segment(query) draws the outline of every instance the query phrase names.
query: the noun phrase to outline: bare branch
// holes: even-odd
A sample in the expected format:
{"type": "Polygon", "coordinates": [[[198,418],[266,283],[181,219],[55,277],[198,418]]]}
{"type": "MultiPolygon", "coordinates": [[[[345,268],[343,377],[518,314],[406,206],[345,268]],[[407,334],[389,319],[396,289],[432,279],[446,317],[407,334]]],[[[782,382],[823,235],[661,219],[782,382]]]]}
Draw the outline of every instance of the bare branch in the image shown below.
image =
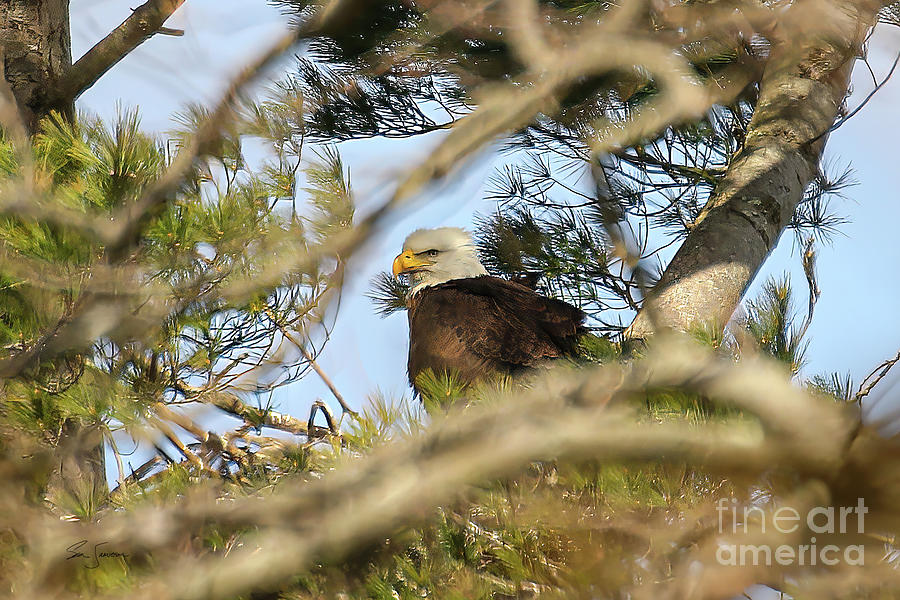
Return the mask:
{"type": "Polygon", "coordinates": [[[329,389],[342,408],[344,412],[356,417],[357,412],[350,408],[332,381],[328,376],[321,368],[310,352],[306,349],[304,345],[282,326],[279,323],[278,327],[281,332],[291,343],[295,345],[317,374],[329,389]]]}
{"type": "MultiPolygon", "coordinates": [[[[264,426],[269,427],[297,435],[306,435],[310,432],[306,423],[289,415],[283,414],[270,410],[257,409],[246,404],[233,395],[220,392],[201,393],[191,399],[212,405],[232,415],[241,419],[247,424],[254,427],[264,426]]],[[[329,429],[317,427],[315,435],[328,435],[329,429]]]]}
{"type": "Polygon", "coordinates": [[[311,407],[310,414],[308,421],[308,427],[309,431],[313,431],[316,427],[314,423],[315,417],[318,411],[321,411],[325,416],[327,426],[332,435],[340,435],[333,413],[328,405],[318,398],[311,407]]]}
{"type": "Polygon", "coordinates": [[[900,351],[896,356],[883,362],[867,376],[860,384],[860,388],[854,398],[856,402],[860,402],[864,398],[869,395],[872,390],[889,372],[900,360],[900,351]]]}
{"type": "Polygon", "coordinates": [[[114,30],[89,50],[69,68],[60,81],[56,93],[67,102],[73,101],[91,86],[110,69],[142,43],[163,29],[164,23],[186,0],[148,0],[138,8],[114,30]]]}
{"type": "Polygon", "coordinates": [[[802,261],[805,276],[807,280],[809,295],[807,315],[797,334],[797,339],[802,339],[805,335],[812,321],[816,304],[822,291],[818,288],[816,269],[816,254],[814,246],[814,238],[811,237],[806,240],[802,261]]]}

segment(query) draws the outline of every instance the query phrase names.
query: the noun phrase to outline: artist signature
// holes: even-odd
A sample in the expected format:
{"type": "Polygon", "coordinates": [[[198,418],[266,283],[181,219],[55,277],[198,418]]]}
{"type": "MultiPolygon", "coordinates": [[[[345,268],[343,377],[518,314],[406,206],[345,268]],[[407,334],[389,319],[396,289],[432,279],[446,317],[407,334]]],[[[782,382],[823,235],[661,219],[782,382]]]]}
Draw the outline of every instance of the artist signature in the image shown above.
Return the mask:
{"type": "Polygon", "coordinates": [[[116,558],[114,557],[129,558],[126,553],[101,550],[101,547],[109,542],[102,542],[94,544],[92,550],[86,547],[88,544],[88,540],[82,540],[73,544],[66,548],[68,555],[65,560],[78,559],[83,559],[90,562],[84,565],[85,568],[94,569],[99,567],[101,558],[116,558]],[[84,553],[89,551],[89,554],[84,553]]]}

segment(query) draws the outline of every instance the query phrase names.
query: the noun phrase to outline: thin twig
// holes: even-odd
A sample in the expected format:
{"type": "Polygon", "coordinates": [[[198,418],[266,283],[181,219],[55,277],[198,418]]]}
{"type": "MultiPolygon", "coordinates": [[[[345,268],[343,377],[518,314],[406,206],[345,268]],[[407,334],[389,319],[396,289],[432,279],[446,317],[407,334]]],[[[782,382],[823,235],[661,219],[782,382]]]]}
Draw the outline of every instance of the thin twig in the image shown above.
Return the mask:
{"type": "Polygon", "coordinates": [[[165,422],[158,418],[154,418],[150,420],[152,425],[162,433],[179,451],[187,460],[196,466],[201,468],[205,468],[203,461],[195,454],[182,442],[171,428],[165,422]]]}
{"type": "Polygon", "coordinates": [[[816,264],[816,255],[814,247],[814,238],[811,237],[806,240],[802,261],[805,276],[807,280],[809,293],[808,312],[804,321],[797,334],[797,339],[802,339],[805,335],[812,321],[815,307],[821,293],[817,283],[816,264]]]}
{"type": "Polygon", "coordinates": [[[180,389],[192,400],[214,406],[240,419],[248,426],[253,428],[266,427],[297,435],[323,437],[329,433],[328,429],[316,426],[311,432],[308,428],[307,423],[295,417],[268,409],[261,409],[249,406],[232,394],[217,391],[209,392],[185,385],[179,385],[180,389]]]}
{"type": "Polygon", "coordinates": [[[314,420],[317,412],[321,411],[325,416],[327,426],[332,435],[340,435],[332,412],[329,406],[320,399],[318,399],[312,404],[308,424],[309,431],[315,428],[314,420]]]}
{"type": "Polygon", "coordinates": [[[839,128],[846,122],[853,117],[868,104],[871,99],[887,84],[892,77],[900,61],[900,53],[898,53],[893,62],[890,70],[883,80],[875,86],[875,87],[858,106],[832,126],[829,130],[828,133],[835,131],[839,128]]]}
{"type": "Polygon", "coordinates": [[[302,343],[298,340],[277,321],[273,317],[270,310],[269,316],[276,324],[282,335],[298,348],[301,353],[328,388],[339,404],[344,412],[349,414],[355,418],[358,418],[358,413],[349,407],[337,388],[329,377],[321,368],[315,359],[302,343]]]}
{"type": "Polygon", "coordinates": [[[192,435],[201,442],[205,442],[209,438],[210,433],[199,426],[191,419],[185,415],[175,412],[162,403],[156,403],[153,407],[153,411],[160,417],[174,423],[192,435]]]}
{"type": "Polygon", "coordinates": [[[129,466],[131,470],[131,474],[124,479],[119,485],[110,492],[111,496],[115,497],[123,492],[126,485],[140,481],[144,481],[146,476],[154,467],[168,463],[167,457],[162,458],[159,456],[155,455],[136,468],[129,466]]]}
{"type": "Polygon", "coordinates": [[[110,443],[116,461],[118,478],[117,476],[117,482],[119,486],[123,485],[125,481],[124,466],[122,460],[121,454],[119,450],[117,442],[115,441],[113,433],[112,433],[107,426],[104,431],[110,443]]]}
{"type": "Polygon", "coordinates": [[[894,365],[900,362],[900,350],[894,358],[886,360],[877,367],[860,383],[860,387],[854,399],[857,403],[867,396],[882,379],[887,375],[894,365]]]}

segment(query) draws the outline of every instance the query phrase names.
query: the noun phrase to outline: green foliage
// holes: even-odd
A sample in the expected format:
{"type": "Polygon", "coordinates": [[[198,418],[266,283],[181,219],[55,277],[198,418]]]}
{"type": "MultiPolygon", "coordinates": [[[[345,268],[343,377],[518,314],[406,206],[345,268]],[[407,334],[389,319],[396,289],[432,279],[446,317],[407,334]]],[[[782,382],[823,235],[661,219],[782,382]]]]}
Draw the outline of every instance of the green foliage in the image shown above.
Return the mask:
{"type": "Polygon", "coordinates": [[[835,372],[828,376],[822,375],[814,375],[810,380],[806,382],[807,388],[817,393],[833,398],[839,402],[850,402],[854,400],[854,386],[850,373],[842,374],[835,372]]]}
{"type": "MultiPolygon", "coordinates": [[[[342,283],[342,262],[326,251],[313,260],[300,260],[352,225],[354,207],[348,175],[336,148],[308,146],[313,158],[302,156],[304,131],[290,125],[298,119],[296,99],[283,92],[261,103],[246,102],[241,117],[230,123],[201,152],[161,209],[142,224],[139,238],[122,260],[107,253],[107,230],[129,216],[126,210],[142,201],[169,168],[169,150],[187,147],[209,111],[192,105],[179,117],[180,127],[166,145],[141,132],[137,110],[123,110],[110,125],[84,115],[72,123],[55,113],[43,121],[28,155],[5,137],[0,142],[0,162],[5,188],[21,195],[23,211],[7,210],[0,216],[0,360],[10,365],[21,359],[28,366],[5,384],[0,405],[0,423],[54,448],[73,424],[102,428],[108,438],[124,434],[158,449],[161,437],[192,463],[200,464],[194,453],[207,454],[208,468],[183,480],[151,463],[136,478],[163,497],[174,498],[202,473],[226,473],[251,483],[267,470],[248,445],[242,454],[208,447],[208,443],[183,445],[169,424],[165,404],[219,398],[216,404],[259,428],[268,417],[240,399],[241,390],[270,391],[309,372],[309,358],[291,350],[295,340],[317,353],[312,336],[329,332],[329,305],[342,283]],[[273,149],[270,160],[253,166],[243,156],[245,138],[256,137],[273,149]],[[79,339],[63,352],[48,348],[59,330],[79,339]]],[[[59,509],[75,518],[90,519],[102,505],[77,506],[88,496],[76,493],[71,502],[56,493],[59,509]]],[[[282,467],[291,473],[312,464],[303,452],[284,451],[282,467]]],[[[124,488],[116,496],[127,504],[124,488]]]]}
{"type": "MultiPolygon", "coordinates": [[[[513,81],[527,69],[500,27],[431,30],[435,24],[412,3],[387,2],[361,8],[349,25],[308,43],[312,58],[259,102],[246,101],[213,139],[204,139],[188,170],[140,224],[138,237],[120,255],[110,234],[168,173],[171,147],[141,133],[136,111],[124,111],[112,125],[84,117],[71,124],[53,114],[26,150],[0,138],[1,182],[26,200],[0,215],[0,360],[9,373],[0,395],[0,469],[14,484],[16,496],[0,491],[2,506],[17,506],[24,486],[28,517],[42,512],[44,500],[69,521],[101,520],[114,512],[152,517],[151,507],[178,506],[180,519],[198,524],[172,548],[105,561],[101,569],[56,575],[75,594],[135,593],[140,576],[159,565],[227,557],[235,548],[252,547],[262,530],[308,526],[302,509],[280,523],[239,515],[207,522],[194,503],[226,507],[232,500],[263,499],[281,487],[346,476],[360,459],[419,433],[464,405],[490,405],[504,393],[531,385],[506,379],[465,387],[454,374],[424,372],[416,382],[423,398],[397,400],[375,393],[357,416],[347,413],[325,426],[278,413],[270,392],[308,373],[330,329],[330,300],[339,292],[344,264],[331,243],[353,225],[354,205],[348,172],[335,146],[309,144],[376,135],[407,136],[432,131],[466,113],[481,84],[513,81]],[[118,472],[119,486],[107,497],[85,477],[71,494],[48,494],[46,481],[73,425],[99,428],[120,461],[114,436],[129,437],[157,450],[150,462],[118,472]],[[199,406],[226,413],[239,422],[225,433],[199,427],[188,410],[199,406]],[[251,138],[271,151],[262,165],[250,164],[243,151],[251,138]],[[391,59],[410,48],[417,51],[399,70],[391,59]]],[[[767,480],[714,472],[654,454],[640,462],[547,460],[458,491],[456,497],[411,516],[391,534],[348,556],[334,547],[286,580],[264,581],[259,592],[288,597],[407,598],[513,598],[527,595],[617,597],[633,582],[671,580],[675,555],[698,540],[674,540],[675,524],[690,523],[717,499],[769,493],[767,480]]],[[[556,116],[542,115],[510,137],[508,146],[526,157],[497,176],[490,194],[498,210],[478,224],[478,246],[491,272],[509,277],[538,273],[542,291],[584,307],[599,333],[617,333],[653,278],[650,260],[693,227],[733,156],[741,150],[753,102],[745,96],[611,155],[598,166],[584,144],[603,116],[624,123],[661,92],[657,80],[637,71],[587,78],[568,88],[556,116]],[[578,185],[590,169],[592,186],[578,185]]],[[[636,426],[678,424],[700,438],[723,421],[744,424],[748,438],[762,439],[763,426],[750,416],[669,384],[622,393],[611,383],[609,402],[630,408],[636,426]]],[[[802,364],[804,327],[795,327],[789,283],[769,281],[760,298],[750,303],[745,328],[758,347],[797,372],[802,364]]],[[[24,526],[0,530],[0,584],[44,560],[24,526]]],[[[680,48],[701,78],[751,58],[745,51],[704,40],[680,48]]],[[[847,182],[819,178],[795,217],[795,226],[828,230],[836,224],[821,199],[847,182]]],[[[555,27],[605,17],[609,2],[542,2],[555,27]]],[[[578,344],[587,362],[613,363],[624,358],[610,338],[588,334],[578,344]]],[[[181,114],[173,145],[189,149],[210,111],[194,105],[181,114]]],[[[405,307],[406,288],[383,273],[372,295],[385,314],[405,307]]],[[[716,326],[695,332],[707,344],[736,357],[750,345],[740,335],[722,336],[716,326]]],[[[850,380],[812,380],[808,386],[840,399],[850,399],[850,380]]],[[[314,3],[283,1],[308,18],[314,3]]],[[[359,502],[396,502],[396,496],[360,497],[359,502]]],[[[710,533],[705,525],[687,529],[699,538],[710,533]]],[[[421,473],[397,473],[409,481],[421,473]]]]}
{"type": "Polygon", "coordinates": [[[578,353],[588,361],[598,363],[608,363],[621,358],[621,350],[619,346],[605,337],[590,334],[586,334],[578,340],[578,353]]]}
{"type": "Polygon", "coordinates": [[[400,439],[412,437],[421,431],[425,424],[421,403],[404,398],[396,401],[379,392],[370,396],[359,418],[353,420],[349,425],[345,438],[350,447],[361,450],[368,450],[400,439]]]}
{"type": "MultiPolygon", "coordinates": [[[[479,221],[476,232],[476,240],[482,261],[491,272],[510,277],[523,273],[539,273],[545,294],[570,302],[581,308],[601,323],[601,330],[608,330],[603,318],[629,306],[618,292],[611,293],[607,285],[614,277],[611,270],[610,239],[605,228],[605,217],[600,211],[567,209],[561,206],[538,217],[537,211],[523,208],[506,210],[479,221]]],[[[533,192],[523,191],[523,198],[533,198],[533,192]]]]}
{"type": "Polygon", "coordinates": [[[370,284],[370,289],[366,296],[374,303],[376,312],[381,316],[385,317],[407,308],[407,297],[409,293],[410,287],[404,280],[394,278],[390,273],[380,272],[370,284]]]}
{"type": "Polygon", "coordinates": [[[416,376],[415,386],[420,392],[422,401],[429,414],[439,414],[459,402],[464,401],[469,386],[460,379],[457,374],[445,371],[436,374],[430,369],[425,369],[416,376]]]}
{"type": "Polygon", "coordinates": [[[765,352],[786,365],[793,375],[798,372],[804,361],[803,356],[807,346],[794,323],[792,291],[788,278],[786,276],[779,280],[771,279],[765,283],[759,298],[748,303],[746,325],[747,330],[765,352]]]}
{"type": "Polygon", "coordinates": [[[727,329],[723,323],[711,321],[707,321],[693,326],[689,332],[694,339],[705,346],[718,349],[726,345],[728,340],[727,329]]]}
{"type": "Polygon", "coordinates": [[[348,228],[352,223],[353,213],[352,194],[347,180],[349,172],[345,175],[345,170],[337,149],[333,146],[328,146],[316,154],[316,161],[311,163],[304,171],[308,184],[305,190],[309,195],[309,200],[313,213],[310,219],[310,226],[319,243],[324,243],[337,233],[348,228]]]}

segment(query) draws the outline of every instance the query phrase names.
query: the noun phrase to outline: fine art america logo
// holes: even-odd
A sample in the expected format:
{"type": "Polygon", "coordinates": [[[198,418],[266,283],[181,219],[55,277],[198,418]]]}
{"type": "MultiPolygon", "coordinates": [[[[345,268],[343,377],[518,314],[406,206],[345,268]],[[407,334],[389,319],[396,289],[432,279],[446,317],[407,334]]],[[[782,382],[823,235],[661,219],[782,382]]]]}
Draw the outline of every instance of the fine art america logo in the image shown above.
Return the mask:
{"type": "Polygon", "coordinates": [[[810,535],[807,543],[794,546],[783,544],[779,545],[731,543],[732,539],[720,541],[715,555],[720,564],[734,566],[765,565],[833,566],[840,563],[860,566],[864,564],[864,545],[849,545],[842,547],[832,544],[817,544],[816,534],[864,533],[865,515],[868,511],[862,498],[858,498],[857,506],[846,507],[814,507],[804,515],[792,507],[782,507],[768,513],[758,506],[738,506],[737,500],[721,499],[717,504],[719,534],[737,534],[755,532],[762,534],[793,534],[803,527],[809,528],[810,535]]]}

